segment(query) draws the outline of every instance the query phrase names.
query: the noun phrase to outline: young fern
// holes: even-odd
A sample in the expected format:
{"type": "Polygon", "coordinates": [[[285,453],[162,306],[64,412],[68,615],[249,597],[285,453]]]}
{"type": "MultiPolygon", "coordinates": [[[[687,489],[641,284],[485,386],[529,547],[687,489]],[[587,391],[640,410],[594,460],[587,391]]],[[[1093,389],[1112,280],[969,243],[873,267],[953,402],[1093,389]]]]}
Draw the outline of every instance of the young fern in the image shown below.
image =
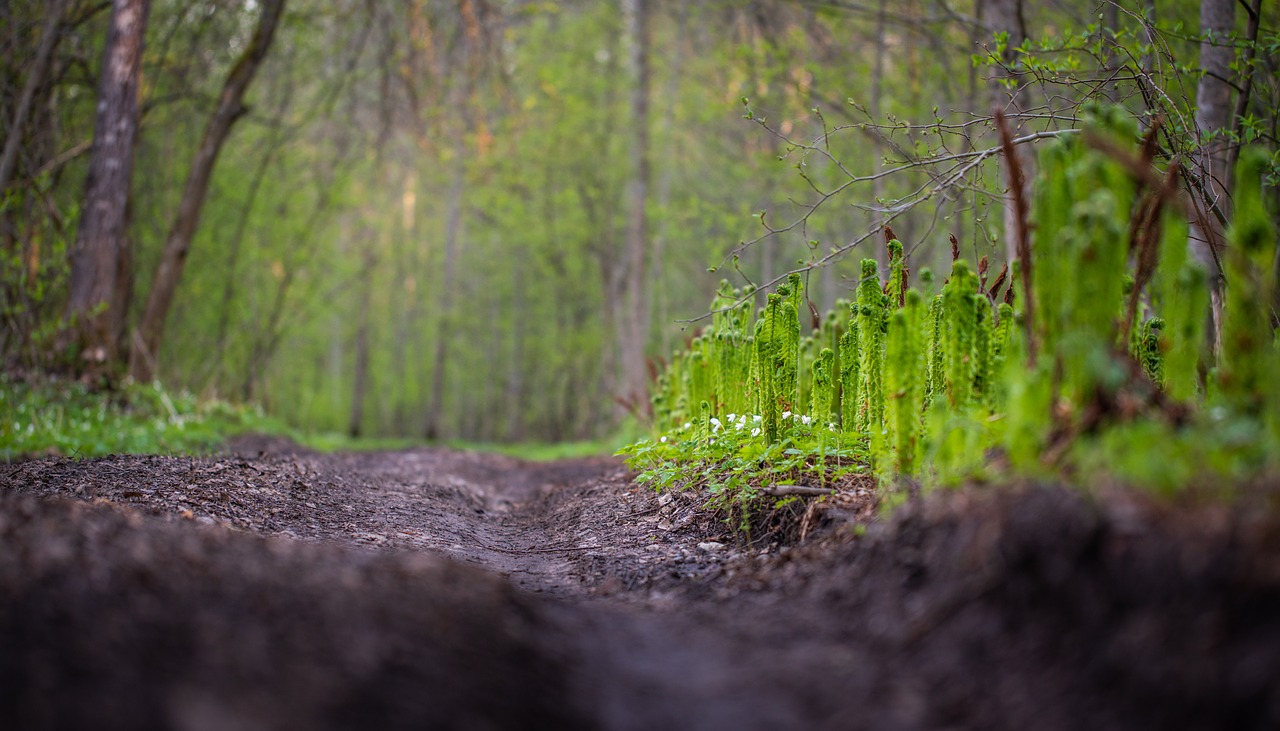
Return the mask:
{"type": "Polygon", "coordinates": [[[894,474],[899,477],[915,475],[918,467],[923,395],[926,372],[922,333],[918,325],[922,306],[919,294],[909,290],[905,296],[905,306],[893,313],[890,319],[886,347],[885,372],[887,418],[892,439],[894,474]]]}
{"type": "Polygon", "coordinates": [[[829,348],[823,348],[812,364],[812,385],[810,405],[810,416],[816,428],[826,428],[827,424],[832,423],[832,407],[835,390],[835,383],[833,376],[835,369],[835,353],[829,348]]]}
{"type": "Polygon", "coordinates": [[[976,338],[977,318],[974,293],[976,284],[966,262],[962,258],[954,263],[951,278],[945,286],[942,294],[945,316],[945,387],[949,404],[953,411],[962,411],[967,409],[972,399],[974,378],[974,350],[976,338]]]}
{"type": "Polygon", "coordinates": [[[870,433],[881,430],[883,419],[883,360],[886,298],[877,275],[877,262],[873,259],[864,259],[861,264],[862,277],[858,289],[858,321],[860,358],[859,371],[859,382],[858,431],[870,433]]]}
{"type": "Polygon", "coordinates": [[[860,368],[859,330],[857,316],[858,306],[855,304],[850,306],[851,314],[848,328],[840,339],[841,419],[842,430],[847,433],[858,431],[858,427],[860,368]]]}
{"type": "Polygon", "coordinates": [[[1260,414],[1268,378],[1274,379],[1277,374],[1268,372],[1272,353],[1269,309],[1273,299],[1274,266],[1276,255],[1276,235],[1262,199],[1260,181],[1269,161],[1265,152],[1258,148],[1250,148],[1239,158],[1234,198],[1235,218],[1227,233],[1229,245],[1226,254],[1226,297],[1222,338],[1222,356],[1218,371],[1218,379],[1224,400],[1243,413],[1260,414]]]}

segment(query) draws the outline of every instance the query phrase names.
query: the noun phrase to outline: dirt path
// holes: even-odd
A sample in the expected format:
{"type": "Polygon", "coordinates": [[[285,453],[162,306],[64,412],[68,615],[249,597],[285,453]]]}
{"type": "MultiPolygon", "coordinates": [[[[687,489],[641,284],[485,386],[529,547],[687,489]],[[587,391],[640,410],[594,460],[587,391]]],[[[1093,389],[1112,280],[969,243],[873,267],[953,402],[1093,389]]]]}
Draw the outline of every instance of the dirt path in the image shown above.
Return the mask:
{"type": "Polygon", "coordinates": [[[0,467],[0,728],[606,728],[610,729],[945,728],[1280,728],[1280,530],[1273,490],[1234,507],[1157,504],[1123,491],[1092,500],[1054,488],[952,493],[909,505],[855,539],[850,521],[866,517],[871,495],[848,495],[806,523],[816,536],[799,545],[741,546],[689,496],[663,497],[633,487],[619,461],[603,458],[542,464],[445,450],[316,456],[284,443],[248,440],[217,458],[118,457],[92,461],[44,460],[0,467]]]}

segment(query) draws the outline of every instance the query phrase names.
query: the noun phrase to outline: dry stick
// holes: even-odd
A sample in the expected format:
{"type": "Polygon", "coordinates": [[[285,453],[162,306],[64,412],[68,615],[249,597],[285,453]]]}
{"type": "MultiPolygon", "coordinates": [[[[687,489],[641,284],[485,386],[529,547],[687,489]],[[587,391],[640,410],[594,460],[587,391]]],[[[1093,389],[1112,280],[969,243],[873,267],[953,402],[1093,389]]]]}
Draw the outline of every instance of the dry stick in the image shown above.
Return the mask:
{"type": "Polygon", "coordinates": [[[1171,166],[1161,187],[1154,191],[1151,196],[1139,210],[1135,223],[1140,228],[1135,233],[1134,245],[1137,252],[1137,265],[1134,284],[1127,306],[1120,342],[1127,342],[1135,324],[1140,296],[1152,278],[1158,263],[1161,221],[1161,215],[1166,203],[1176,195],[1178,180],[1178,165],[1171,166]]]}
{"type": "Polygon", "coordinates": [[[1006,262],[994,283],[987,291],[987,296],[990,301],[994,302],[997,294],[1004,285],[1009,274],[1009,264],[1006,262]]]}
{"type": "Polygon", "coordinates": [[[1030,249],[1028,222],[1029,208],[1025,193],[1025,176],[1014,150],[1014,141],[1003,111],[997,107],[994,112],[1009,177],[1009,184],[1015,209],[1015,240],[1017,257],[1021,264],[1020,274],[1024,299],[1024,327],[1028,350],[1028,363],[1034,367],[1036,363],[1038,347],[1034,325],[1034,302],[1032,282],[1032,259],[1030,249]]]}

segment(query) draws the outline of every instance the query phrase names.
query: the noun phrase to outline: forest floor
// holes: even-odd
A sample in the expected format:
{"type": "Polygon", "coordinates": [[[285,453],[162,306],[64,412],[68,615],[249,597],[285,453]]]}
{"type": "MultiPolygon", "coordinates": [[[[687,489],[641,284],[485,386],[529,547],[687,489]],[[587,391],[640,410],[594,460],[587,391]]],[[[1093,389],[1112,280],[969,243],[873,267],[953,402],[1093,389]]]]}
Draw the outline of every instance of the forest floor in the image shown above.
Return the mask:
{"type": "Polygon", "coordinates": [[[1280,512],[1274,487],[1262,486],[1231,502],[1186,496],[1172,502],[1121,489],[1082,491],[1031,485],[934,493],[876,520],[871,490],[857,490],[780,520],[748,547],[687,493],[661,496],[633,485],[619,460],[600,458],[541,463],[441,449],[315,455],[284,441],[249,438],[210,458],[115,456],[97,460],[42,459],[0,466],[0,729],[554,728],[655,729],[1239,729],[1280,727],[1280,512]]]}

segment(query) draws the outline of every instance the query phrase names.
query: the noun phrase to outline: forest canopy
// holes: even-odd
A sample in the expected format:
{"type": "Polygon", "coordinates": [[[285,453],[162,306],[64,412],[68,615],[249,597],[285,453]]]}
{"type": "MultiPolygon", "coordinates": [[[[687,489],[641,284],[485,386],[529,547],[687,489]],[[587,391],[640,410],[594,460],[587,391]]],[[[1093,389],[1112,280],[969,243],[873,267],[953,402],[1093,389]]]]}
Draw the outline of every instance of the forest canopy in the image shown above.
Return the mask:
{"type": "Polygon", "coordinates": [[[1280,10],[1260,0],[1128,3],[1024,0],[819,2],[767,0],[573,2],[289,0],[13,0],[0,7],[0,348],[8,374],[58,371],[98,383],[157,378],[170,388],[258,403],[290,423],[316,430],[498,441],[577,439],[607,435],[629,414],[645,417],[648,379],[702,326],[721,277],[762,294],[799,272],[813,313],[855,296],[862,257],[881,257],[882,227],[891,223],[912,270],[951,262],[952,244],[975,266],[985,256],[994,272],[1016,255],[1016,199],[1004,161],[1014,156],[1032,172],[1038,145],[1077,132],[1090,104],[1105,103],[1137,122],[1159,164],[1183,169],[1179,184],[1192,215],[1191,249],[1216,272],[1231,211],[1233,167],[1244,142],[1266,151],[1264,194],[1274,218],[1279,188],[1280,10]],[[111,257],[90,266],[90,240],[109,242],[111,257]],[[1012,128],[1006,150],[995,132],[997,108],[1012,128]]]}

